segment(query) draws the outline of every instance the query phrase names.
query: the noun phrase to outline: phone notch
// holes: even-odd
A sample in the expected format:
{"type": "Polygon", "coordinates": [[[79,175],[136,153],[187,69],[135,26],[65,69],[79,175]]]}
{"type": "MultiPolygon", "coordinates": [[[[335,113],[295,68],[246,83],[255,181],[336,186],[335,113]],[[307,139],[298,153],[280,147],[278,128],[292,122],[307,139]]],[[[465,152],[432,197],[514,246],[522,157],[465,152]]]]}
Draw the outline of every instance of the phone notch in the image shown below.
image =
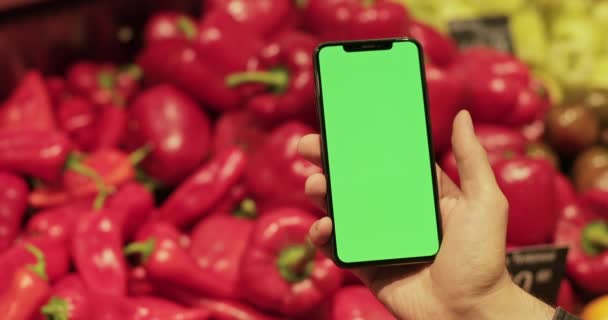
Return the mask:
{"type": "Polygon", "coordinates": [[[366,41],[356,42],[345,44],[343,46],[344,51],[349,52],[367,51],[384,50],[390,50],[393,46],[393,40],[380,40],[378,41],[366,41]]]}

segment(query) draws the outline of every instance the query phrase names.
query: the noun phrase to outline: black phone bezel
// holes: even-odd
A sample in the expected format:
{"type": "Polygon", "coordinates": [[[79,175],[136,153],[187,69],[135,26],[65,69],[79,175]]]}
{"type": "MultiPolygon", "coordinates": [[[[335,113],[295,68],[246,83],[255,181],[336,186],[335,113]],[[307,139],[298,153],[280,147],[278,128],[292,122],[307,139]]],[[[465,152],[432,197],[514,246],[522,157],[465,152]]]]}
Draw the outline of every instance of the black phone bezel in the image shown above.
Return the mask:
{"type": "MultiPolygon", "coordinates": [[[[419,42],[411,38],[388,38],[382,39],[331,42],[321,43],[315,50],[313,57],[317,103],[317,109],[320,126],[321,139],[321,152],[323,169],[326,176],[327,186],[326,198],[327,212],[333,222],[333,205],[331,193],[331,178],[327,148],[323,100],[322,96],[320,66],[319,65],[319,54],[323,48],[335,46],[342,46],[347,52],[356,51],[379,50],[391,49],[395,42],[410,42],[416,45],[419,55],[419,62],[423,93],[427,134],[427,138],[431,172],[433,177],[432,181],[435,205],[435,211],[438,234],[439,249],[441,246],[443,231],[439,203],[439,198],[432,139],[432,134],[428,94],[424,62],[424,56],[422,46],[419,42]]],[[[333,259],[336,264],[343,268],[349,268],[369,266],[412,264],[424,263],[433,261],[438,254],[439,250],[434,255],[419,257],[411,257],[381,260],[377,260],[356,262],[345,262],[340,259],[337,252],[335,228],[331,236],[331,243],[333,259]]]]}

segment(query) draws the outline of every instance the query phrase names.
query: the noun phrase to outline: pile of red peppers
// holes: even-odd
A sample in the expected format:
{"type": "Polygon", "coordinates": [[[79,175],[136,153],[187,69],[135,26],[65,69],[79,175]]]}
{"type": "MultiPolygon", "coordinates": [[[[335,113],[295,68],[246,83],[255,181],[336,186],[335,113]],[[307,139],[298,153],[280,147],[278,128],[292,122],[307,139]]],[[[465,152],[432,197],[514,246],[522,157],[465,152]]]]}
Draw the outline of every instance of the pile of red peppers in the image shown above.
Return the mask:
{"type": "Polygon", "coordinates": [[[545,89],[525,65],[511,55],[488,48],[458,50],[454,40],[411,17],[405,7],[387,0],[208,0],[199,18],[182,12],[161,11],[149,18],[143,35],[144,43],[131,64],[82,60],[74,62],[62,75],[45,75],[33,69],[27,73],[0,109],[0,312],[6,320],[43,319],[109,319],[268,320],[275,319],[374,320],[395,318],[351,275],[310,246],[306,235],[313,222],[324,214],[303,192],[306,177],[322,170],[297,154],[298,138],[318,131],[312,52],[320,42],[409,36],[418,40],[424,49],[434,150],[444,171],[458,183],[456,164],[450,145],[452,119],[461,108],[468,108],[474,117],[476,133],[485,147],[501,188],[510,202],[507,242],[514,247],[555,242],[571,245],[567,269],[574,288],[595,294],[608,293],[608,195],[594,190],[579,196],[538,144],[543,118],[551,103],[545,89]]]}

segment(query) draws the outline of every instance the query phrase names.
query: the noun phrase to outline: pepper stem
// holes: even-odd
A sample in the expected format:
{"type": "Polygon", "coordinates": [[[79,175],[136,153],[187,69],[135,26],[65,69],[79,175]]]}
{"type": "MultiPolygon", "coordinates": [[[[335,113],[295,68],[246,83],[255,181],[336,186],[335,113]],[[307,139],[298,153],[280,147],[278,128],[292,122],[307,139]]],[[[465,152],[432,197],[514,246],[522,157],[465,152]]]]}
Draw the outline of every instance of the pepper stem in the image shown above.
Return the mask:
{"type": "Polygon", "coordinates": [[[136,64],[127,64],[121,68],[120,73],[124,73],[128,74],[132,78],[136,80],[140,80],[143,76],[143,71],[141,67],[140,67],[136,64]]]}
{"type": "Polygon", "coordinates": [[[296,9],[305,9],[308,5],[308,0],[294,0],[294,2],[296,9]]]}
{"type": "Polygon", "coordinates": [[[313,245],[308,240],[307,244],[291,246],[282,250],[277,261],[277,266],[282,277],[287,281],[291,283],[299,282],[309,277],[312,272],[314,265],[314,258],[316,251],[313,245]]]}
{"type": "Polygon", "coordinates": [[[46,305],[41,308],[41,312],[45,317],[45,319],[50,320],[69,320],[68,315],[69,317],[69,307],[67,301],[59,297],[53,296],[46,305]]]}
{"type": "Polygon", "coordinates": [[[111,192],[111,188],[106,185],[99,173],[90,167],[83,164],[82,161],[83,157],[79,155],[75,154],[71,154],[68,158],[66,165],[66,169],[73,171],[83,176],[91,179],[95,184],[98,190],[98,193],[94,200],[93,204],[93,208],[96,210],[102,209],[106,199],[111,192]]]}
{"type": "Polygon", "coordinates": [[[592,222],[585,226],[582,232],[582,246],[584,251],[592,255],[597,255],[608,249],[608,224],[602,221],[595,221],[597,222],[592,222]]]}
{"type": "Polygon", "coordinates": [[[373,6],[375,4],[376,0],[361,0],[361,2],[362,6],[366,7],[373,6]]]}
{"type": "Polygon", "coordinates": [[[247,199],[242,200],[238,206],[233,212],[234,216],[242,218],[255,218],[257,215],[257,208],[256,204],[254,200],[249,198],[245,198],[247,199]]]}
{"type": "Polygon", "coordinates": [[[30,244],[26,244],[25,249],[29,251],[36,259],[36,263],[27,265],[27,268],[34,273],[47,282],[48,278],[46,272],[46,261],[43,252],[38,248],[30,244]]]}
{"type": "Polygon", "coordinates": [[[130,163],[134,166],[136,166],[142,162],[151,152],[152,150],[152,146],[148,144],[143,146],[129,154],[129,159],[130,163]]]}
{"type": "Polygon", "coordinates": [[[153,252],[156,245],[156,241],[153,237],[145,241],[135,242],[131,243],[124,247],[123,252],[126,255],[141,254],[143,262],[146,262],[149,257],[153,252]]]}
{"type": "Polygon", "coordinates": [[[238,87],[238,86],[250,83],[261,84],[267,85],[272,91],[279,94],[284,92],[287,90],[289,82],[289,74],[287,70],[283,68],[277,68],[269,71],[250,71],[230,74],[226,79],[226,85],[230,87],[238,87]]]}
{"type": "Polygon", "coordinates": [[[114,89],[116,82],[115,75],[113,72],[105,71],[104,72],[100,72],[97,76],[97,80],[100,87],[107,90],[111,90],[114,89]]]}
{"type": "Polygon", "coordinates": [[[196,37],[197,31],[196,27],[192,22],[191,20],[184,16],[180,16],[177,20],[176,24],[177,24],[178,29],[182,32],[187,39],[193,39],[196,37]]]}

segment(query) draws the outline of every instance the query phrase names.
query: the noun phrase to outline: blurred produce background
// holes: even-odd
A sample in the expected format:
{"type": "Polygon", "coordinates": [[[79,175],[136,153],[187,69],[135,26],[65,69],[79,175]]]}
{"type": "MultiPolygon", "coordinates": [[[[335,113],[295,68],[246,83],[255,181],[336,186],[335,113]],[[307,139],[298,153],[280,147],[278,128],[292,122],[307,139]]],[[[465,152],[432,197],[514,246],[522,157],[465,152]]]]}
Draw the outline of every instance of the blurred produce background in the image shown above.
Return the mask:
{"type": "Polygon", "coordinates": [[[309,226],[324,213],[302,194],[306,176],[321,170],[296,154],[298,137],[318,131],[311,52],[322,41],[408,36],[417,39],[424,46],[434,148],[443,171],[459,182],[450,143],[451,121],[459,109],[468,108],[474,119],[476,132],[487,151],[498,181],[509,202],[508,248],[516,251],[533,246],[569,246],[556,303],[588,320],[608,318],[608,37],[608,1],[578,0],[523,1],[439,0],[241,0],[11,1],[0,2],[0,194],[0,313],[7,319],[126,319],[365,319],[393,319],[354,276],[309,247],[305,238],[309,226]]]}

